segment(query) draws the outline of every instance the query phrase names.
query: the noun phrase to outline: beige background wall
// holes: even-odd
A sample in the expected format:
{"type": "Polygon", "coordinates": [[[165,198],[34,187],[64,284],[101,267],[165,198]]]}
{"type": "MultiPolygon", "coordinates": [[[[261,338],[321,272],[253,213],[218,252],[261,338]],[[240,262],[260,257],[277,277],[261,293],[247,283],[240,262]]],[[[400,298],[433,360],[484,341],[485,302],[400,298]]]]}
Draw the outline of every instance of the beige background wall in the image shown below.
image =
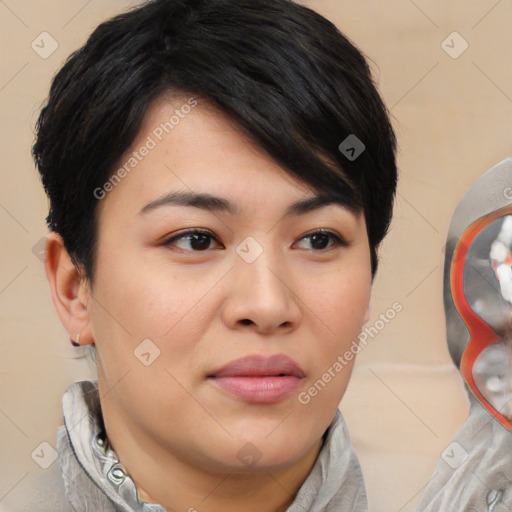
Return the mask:
{"type": "MultiPolygon", "coordinates": [[[[363,466],[373,512],[411,512],[438,459],[467,415],[467,400],[458,374],[453,368],[446,348],[441,294],[443,251],[447,229],[454,207],[467,188],[483,171],[512,153],[512,2],[508,0],[311,0],[306,3],[328,17],[370,57],[381,92],[392,114],[400,145],[399,162],[401,179],[392,229],[381,253],[382,263],[374,286],[371,325],[397,300],[404,309],[372,339],[359,356],[352,381],[342,406],[363,466]],[[451,57],[441,44],[454,30],[461,35],[447,40],[451,57]],[[455,59],[465,43],[468,49],[455,59]]],[[[96,24],[134,3],[120,0],[5,0],[0,3],[1,68],[0,73],[1,144],[0,231],[0,500],[25,478],[40,470],[29,455],[44,440],[54,445],[55,430],[60,420],[60,397],[70,382],[89,376],[91,370],[85,361],[77,360],[53,307],[37,248],[46,231],[44,220],[48,205],[29,155],[34,122],[55,71],[71,51],[79,47],[96,24]],[[35,39],[40,53],[52,49],[48,39],[42,49],[40,33],[49,32],[59,47],[45,59],[30,47],[35,39]]]]}

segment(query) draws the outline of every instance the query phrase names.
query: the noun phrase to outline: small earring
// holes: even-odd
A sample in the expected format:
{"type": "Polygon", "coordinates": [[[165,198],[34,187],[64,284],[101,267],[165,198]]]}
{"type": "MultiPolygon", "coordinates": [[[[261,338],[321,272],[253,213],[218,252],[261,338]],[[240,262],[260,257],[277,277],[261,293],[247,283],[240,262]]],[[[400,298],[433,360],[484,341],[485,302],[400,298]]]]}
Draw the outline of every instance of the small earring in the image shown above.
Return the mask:
{"type": "Polygon", "coordinates": [[[76,341],[75,342],[72,338],[71,341],[72,345],[75,347],[79,347],[80,345],[79,341],[80,339],[80,332],[79,332],[76,337],[76,341]]]}

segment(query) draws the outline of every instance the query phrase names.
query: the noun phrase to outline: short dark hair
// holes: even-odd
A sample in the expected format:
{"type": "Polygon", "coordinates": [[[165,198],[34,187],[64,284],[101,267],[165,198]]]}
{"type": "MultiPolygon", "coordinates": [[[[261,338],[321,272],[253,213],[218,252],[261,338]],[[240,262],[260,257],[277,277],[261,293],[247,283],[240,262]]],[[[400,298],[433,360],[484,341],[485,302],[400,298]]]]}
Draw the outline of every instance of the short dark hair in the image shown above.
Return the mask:
{"type": "Polygon", "coordinates": [[[319,191],[337,194],[351,210],[364,212],[371,251],[372,276],[377,268],[377,249],[389,228],[397,179],[395,156],[396,140],[386,109],[373,83],[369,67],[362,53],[329,21],[311,9],[288,0],[150,0],[143,5],[100,24],[82,47],[73,53],[53,79],[48,100],[39,116],[32,153],[51,204],[47,220],[50,229],[60,234],[75,265],[81,265],[92,283],[94,273],[98,200],[93,192],[108,180],[137,135],[149,105],[166,92],[182,92],[206,99],[234,119],[247,134],[291,174],[319,191]],[[345,152],[340,144],[350,136],[357,137],[359,146],[345,152]]]}

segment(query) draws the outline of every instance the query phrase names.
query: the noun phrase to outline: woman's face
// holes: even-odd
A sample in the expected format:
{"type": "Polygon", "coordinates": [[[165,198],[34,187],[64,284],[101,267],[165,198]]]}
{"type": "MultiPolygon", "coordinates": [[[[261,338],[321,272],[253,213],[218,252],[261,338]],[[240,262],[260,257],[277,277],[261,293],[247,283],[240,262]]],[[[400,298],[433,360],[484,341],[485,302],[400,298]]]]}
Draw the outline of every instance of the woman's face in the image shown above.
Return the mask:
{"type": "Polygon", "coordinates": [[[154,102],[132,147],[119,167],[127,164],[119,182],[99,201],[97,260],[89,304],[89,329],[96,345],[99,384],[108,435],[128,437],[148,451],[159,450],[192,465],[216,472],[247,468],[276,469],[290,466],[318,444],[346,389],[354,360],[337,359],[354,345],[367,315],[371,284],[370,255],[364,217],[335,202],[313,200],[319,194],[287,174],[263,151],[244,137],[233,121],[199,101],[182,100],[154,102]]]}

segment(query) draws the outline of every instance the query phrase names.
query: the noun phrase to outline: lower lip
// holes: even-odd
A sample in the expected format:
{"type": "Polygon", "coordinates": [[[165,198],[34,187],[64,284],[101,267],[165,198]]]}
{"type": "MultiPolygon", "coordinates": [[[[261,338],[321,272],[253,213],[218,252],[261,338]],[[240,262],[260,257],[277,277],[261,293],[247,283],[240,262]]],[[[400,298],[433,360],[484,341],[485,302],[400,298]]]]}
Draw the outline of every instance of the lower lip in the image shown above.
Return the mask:
{"type": "Polygon", "coordinates": [[[298,388],[302,379],[294,376],[283,376],[253,377],[242,376],[238,377],[216,377],[211,379],[216,385],[229,394],[246,402],[264,404],[270,404],[282,401],[298,388]]]}

